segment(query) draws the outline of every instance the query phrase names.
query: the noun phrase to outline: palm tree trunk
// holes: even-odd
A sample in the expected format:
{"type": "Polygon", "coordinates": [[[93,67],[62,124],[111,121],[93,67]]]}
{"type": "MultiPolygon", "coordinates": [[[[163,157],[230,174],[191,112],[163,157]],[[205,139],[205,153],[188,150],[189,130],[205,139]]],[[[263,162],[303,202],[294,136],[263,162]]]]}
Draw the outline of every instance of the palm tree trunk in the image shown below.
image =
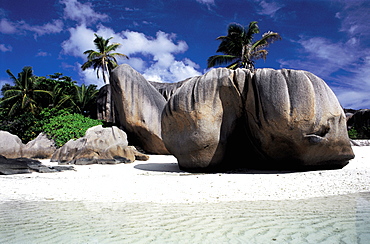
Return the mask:
{"type": "Polygon", "coordinates": [[[245,69],[247,67],[245,67],[247,63],[245,59],[245,52],[246,48],[244,44],[242,50],[241,62],[242,66],[244,66],[245,69]]]}

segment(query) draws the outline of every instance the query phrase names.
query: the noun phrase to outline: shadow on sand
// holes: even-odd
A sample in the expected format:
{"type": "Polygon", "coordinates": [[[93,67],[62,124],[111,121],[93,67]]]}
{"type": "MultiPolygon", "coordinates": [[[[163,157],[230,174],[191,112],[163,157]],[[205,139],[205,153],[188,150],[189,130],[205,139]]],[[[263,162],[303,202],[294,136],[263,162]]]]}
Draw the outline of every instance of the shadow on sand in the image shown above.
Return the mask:
{"type": "Polygon", "coordinates": [[[135,169],[137,169],[145,171],[164,172],[177,173],[185,173],[185,171],[180,170],[177,163],[148,163],[144,164],[139,164],[134,166],[135,169]]]}
{"type": "Polygon", "coordinates": [[[138,164],[133,167],[137,169],[145,171],[169,173],[176,173],[197,174],[212,174],[216,173],[233,174],[281,174],[298,173],[303,171],[285,170],[269,170],[247,169],[242,169],[244,168],[239,169],[223,171],[207,172],[187,172],[180,169],[177,163],[147,163],[143,164],[138,164]]]}

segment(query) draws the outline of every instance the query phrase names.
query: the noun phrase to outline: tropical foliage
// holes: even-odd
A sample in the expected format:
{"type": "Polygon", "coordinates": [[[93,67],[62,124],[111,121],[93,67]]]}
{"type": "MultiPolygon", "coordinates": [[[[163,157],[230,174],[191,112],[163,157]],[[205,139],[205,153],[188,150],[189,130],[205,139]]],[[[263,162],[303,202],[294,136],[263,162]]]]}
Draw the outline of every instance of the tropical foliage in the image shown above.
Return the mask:
{"type": "Polygon", "coordinates": [[[103,124],[103,122],[86,117],[80,114],[63,114],[58,116],[51,118],[48,123],[44,124],[42,128],[47,135],[54,140],[57,147],[61,147],[67,142],[72,139],[77,139],[84,136],[87,129],[94,126],[103,124]]]}
{"type": "Polygon", "coordinates": [[[254,69],[255,60],[261,59],[266,59],[268,52],[265,48],[270,44],[277,40],[281,39],[280,34],[270,31],[263,34],[261,39],[254,41],[254,35],[260,31],[256,21],[252,21],[247,28],[237,23],[230,24],[228,27],[228,34],[225,36],[221,36],[216,39],[221,41],[217,51],[224,54],[220,55],[216,55],[212,56],[207,60],[208,68],[227,64],[227,68],[233,69],[242,68],[246,68],[253,71],[254,69]]]}
{"type": "Polygon", "coordinates": [[[88,50],[83,53],[88,55],[87,60],[81,67],[83,71],[92,67],[96,70],[97,77],[99,80],[99,70],[101,70],[103,77],[104,82],[107,84],[109,83],[109,75],[114,68],[118,65],[117,62],[116,57],[123,57],[128,59],[128,56],[120,53],[113,53],[121,44],[117,43],[109,44],[109,42],[112,38],[105,39],[102,37],[95,34],[95,38],[94,43],[97,50],[88,50]]]}
{"type": "MultiPolygon", "coordinates": [[[[95,84],[87,86],[83,84],[80,86],[68,76],[63,76],[60,72],[49,76],[49,78],[36,76],[33,73],[32,68],[27,66],[19,73],[17,78],[9,69],[7,72],[15,85],[5,84],[1,90],[3,96],[0,100],[0,130],[4,130],[19,136],[25,142],[34,139],[40,132],[44,132],[45,128],[52,118],[59,116],[66,116],[72,114],[80,114],[87,117],[96,118],[96,98],[98,91],[95,84]]],[[[69,135],[71,138],[76,133],[69,135]]]]}
{"type": "Polygon", "coordinates": [[[38,89],[37,85],[36,78],[33,73],[32,67],[27,66],[18,74],[18,78],[9,70],[6,71],[15,84],[12,88],[8,86],[4,92],[4,97],[0,103],[9,105],[9,115],[13,115],[17,112],[30,112],[33,114],[37,113],[38,106],[36,100],[38,94],[43,93],[51,96],[51,92],[46,90],[38,89]]]}

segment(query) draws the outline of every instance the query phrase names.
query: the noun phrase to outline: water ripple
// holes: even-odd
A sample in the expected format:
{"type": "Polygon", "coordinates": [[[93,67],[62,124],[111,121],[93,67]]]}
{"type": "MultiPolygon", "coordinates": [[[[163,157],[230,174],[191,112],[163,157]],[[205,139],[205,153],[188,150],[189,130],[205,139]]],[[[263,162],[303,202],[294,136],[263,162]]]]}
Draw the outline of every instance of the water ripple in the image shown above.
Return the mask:
{"type": "Polygon", "coordinates": [[[7,202],[0,203],[0,243],[7,243],[247,243],[366,243],[370,238],[370,193],[356,194],[303,200],[279,201],[232,202],[203,204],[162,204],[140,203],[106,203],[84,202],[7,202]]]}

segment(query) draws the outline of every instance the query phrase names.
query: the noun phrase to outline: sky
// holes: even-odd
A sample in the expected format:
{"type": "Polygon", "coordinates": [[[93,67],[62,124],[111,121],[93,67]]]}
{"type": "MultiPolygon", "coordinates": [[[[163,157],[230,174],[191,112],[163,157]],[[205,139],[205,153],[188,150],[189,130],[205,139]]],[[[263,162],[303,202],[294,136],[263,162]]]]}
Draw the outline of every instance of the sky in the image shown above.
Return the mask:
{"type": "Polygon", "coordinates": [[[97,79],[95,70],[89,69],[83,72],[80,67],[87,60],[83,52],[94,48],[94,32],[105,38],[113,37],[112,42],[123,44],[117,51],[130,56],[129,60],[119,59],[119,64],[126,63],[144,75],[148,80],[164,82],[175,82],[207,72],[207,59],[215,53],[220,42],[215,38],[227,34],[227,26],[231,23],[238,23],[247,26],[252,21],[257,21],[261,32],[255,35],[255,40],[261,39],[263,33],[270,31],[277,32],[283,37],[269,46],[267,59],[256,61],[256,68],[293,69],[310,71],[324,80],[335,93],[343,107],[356,109],[370,108],[370,0],[364,0],[223,0],[61,0],[0,0],[0,86],[6,83],[13,84],[5,71],[9,69],[15,74],[19,73],[24,66],[32,66],[35,74],[39,76],[45,76],[59,72],[71,77],[80,84],[96,84],[99,88],[104,84],[102,79],[97,79]]]}

